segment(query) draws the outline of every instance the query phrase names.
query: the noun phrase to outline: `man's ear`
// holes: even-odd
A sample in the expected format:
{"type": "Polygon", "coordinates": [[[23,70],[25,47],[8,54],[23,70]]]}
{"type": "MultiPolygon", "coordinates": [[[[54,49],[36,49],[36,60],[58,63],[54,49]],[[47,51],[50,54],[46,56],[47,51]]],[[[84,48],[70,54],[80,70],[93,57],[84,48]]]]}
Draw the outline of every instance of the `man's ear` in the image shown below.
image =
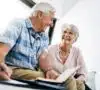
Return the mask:
{"type": "Polygon", "coordinates": [[[42,19],[43,15],[43,12],[39,11],[37,13],[37,17],[40,19],[42,19]]]}

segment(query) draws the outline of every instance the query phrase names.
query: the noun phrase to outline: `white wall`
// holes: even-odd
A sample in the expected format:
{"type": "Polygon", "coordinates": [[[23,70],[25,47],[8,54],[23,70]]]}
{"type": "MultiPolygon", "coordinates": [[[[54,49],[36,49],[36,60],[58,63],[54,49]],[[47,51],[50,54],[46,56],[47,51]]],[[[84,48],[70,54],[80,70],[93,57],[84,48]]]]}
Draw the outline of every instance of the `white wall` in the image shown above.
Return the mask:
{"type": "Polygon", "coordinates": [[[58,34],[60,33],[61,24],[65,22],[70,23],[72,23],[79,27],[80,32],[80,36],[78,41],[76,45],[78,45],[82,50],[84,54],[86,61],[88,64],[88,68],[94,70],[99,71],[100,73],[100,65],[99,67],[100,60],[99,62],[100,54],[99,56],[100,50],[99,52],[100,46],[99,48],[100,42],[99,37],[100,29],[99,31],[100,25],[100,9],[99,11],[100,5],[100,0],[85,0],[78,2],[65,16],[65,17],[57,22],[58,26],[57,24],[54,37],[54,41],[53,39],[52,44],[59,42],[59,39],[58,38],[60,38],[58,34]],[[57,37],[57,40],[56,38],[57,37]]]}
{"type": "Polygon", "coordinates": [[[69,11],[70,11],[71,8],[76,4],[77,4],[78,1],[82,1],[80,0],[64,0],[63,3],[63,8],[62,6],[63,10],[62,12],[63,16],[69,11]]]}
{"type": "Polygon", "coordinates": [[[10,21],[15,18],[18,18],[25,17],[29,14],[29,10],[31,10],[23,4],[18,0],[1,0],[0,3],[0,33],[4,31],[2,30],[6,27],[9,22],[10,21]]]}
{"type": "MultiPolygon", "coordinates": [[[[65,22],[69,23],[73,23],[73,24],[77,25],[77,28],[78,26],[80,32],[80,36],[76,44],[76,45],[80,47],[83,52],[83,55],[87,65],[89,71],[90,70],[94,70],[98,72],[100,72],[100,9],[99,11],[100,7],[100,0],[82,0],[76,4],[68,13],[66,13],[65,17],[57,22],[59,24],[56,27],[55,33],[53,37],[52,44],[54,44],[58,42],[59,42],[60,36],[58,36],[60,32],[60,28],[61,24],[65,22]]],[[[99,83],[100,81],[98,81],[97,83],[96,81],[97,89],[98,90],[100,90],[100,86],[99,83]]],[[[98,80],[100,80],[100,76],[99,75],[98,80]]]]}
{"type": "Polygon", "coordinates": [[[50,3],[54,8],[55,6],[56,12],[56,17],[58,18],[62,17],[63,13],[63,9],[62,11],[63,7],[62,9],[64,0],[32,0],[38,3],[41,2],[46,2],[50,3]]]}

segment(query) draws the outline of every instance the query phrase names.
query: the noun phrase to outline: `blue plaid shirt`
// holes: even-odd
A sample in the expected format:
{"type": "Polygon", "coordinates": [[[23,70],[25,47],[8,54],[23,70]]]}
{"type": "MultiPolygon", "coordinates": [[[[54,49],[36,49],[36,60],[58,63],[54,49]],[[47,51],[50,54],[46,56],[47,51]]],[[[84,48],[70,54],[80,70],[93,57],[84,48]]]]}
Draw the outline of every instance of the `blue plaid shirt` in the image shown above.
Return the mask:
{"type": "Polygon", "coordinates": [[[39,33],[35,32],[32,27],[32,23],[31,23],[30,19],[27,19],[23,20],[16,20],[10,24],[10,25],[2,35],[0,35],[0,42],[4,43],[10,46],[10,50],[5,58],[6,63],[9,65],[11,65],[17,67],[27,68],[31,69],[35,69],[36,65],[37,67],[38,62],[38,58],[41,53],[43,50],[44,49],[48,47],[48,35],[45,35],[47,34],[43,32],[39,33]]]}

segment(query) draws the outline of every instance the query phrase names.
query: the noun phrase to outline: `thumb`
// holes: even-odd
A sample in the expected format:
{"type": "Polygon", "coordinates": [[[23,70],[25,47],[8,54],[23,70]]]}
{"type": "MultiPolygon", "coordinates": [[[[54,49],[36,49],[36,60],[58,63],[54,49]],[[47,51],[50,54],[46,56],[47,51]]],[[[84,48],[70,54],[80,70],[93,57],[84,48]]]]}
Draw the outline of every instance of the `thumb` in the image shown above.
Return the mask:
{"type": "Polygon", "coordinates": [[[46,78],[49,79],[50,79],[50,76],[48,72],[46,74],[46,78]]]}

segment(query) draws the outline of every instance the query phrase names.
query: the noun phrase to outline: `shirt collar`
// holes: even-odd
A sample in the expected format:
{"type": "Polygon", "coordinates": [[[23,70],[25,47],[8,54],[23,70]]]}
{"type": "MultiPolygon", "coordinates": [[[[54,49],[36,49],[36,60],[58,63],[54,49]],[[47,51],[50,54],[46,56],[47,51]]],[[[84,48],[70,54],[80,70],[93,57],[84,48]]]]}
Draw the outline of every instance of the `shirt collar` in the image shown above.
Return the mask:
{"type": "Polygon", "coordinates": [[[44,36],[46,34],[43,32],[39,32],[41,33],[37,32],[31,30],[30,32],[33,37],[35,38],[39,38],[44,36]]]}
{"type": "Polygon", "coordinates": [[[32,24],[30,19],[28,17],[25,21],[27,29],[28,28],[32,28],[33,25],[32,24]]]}

